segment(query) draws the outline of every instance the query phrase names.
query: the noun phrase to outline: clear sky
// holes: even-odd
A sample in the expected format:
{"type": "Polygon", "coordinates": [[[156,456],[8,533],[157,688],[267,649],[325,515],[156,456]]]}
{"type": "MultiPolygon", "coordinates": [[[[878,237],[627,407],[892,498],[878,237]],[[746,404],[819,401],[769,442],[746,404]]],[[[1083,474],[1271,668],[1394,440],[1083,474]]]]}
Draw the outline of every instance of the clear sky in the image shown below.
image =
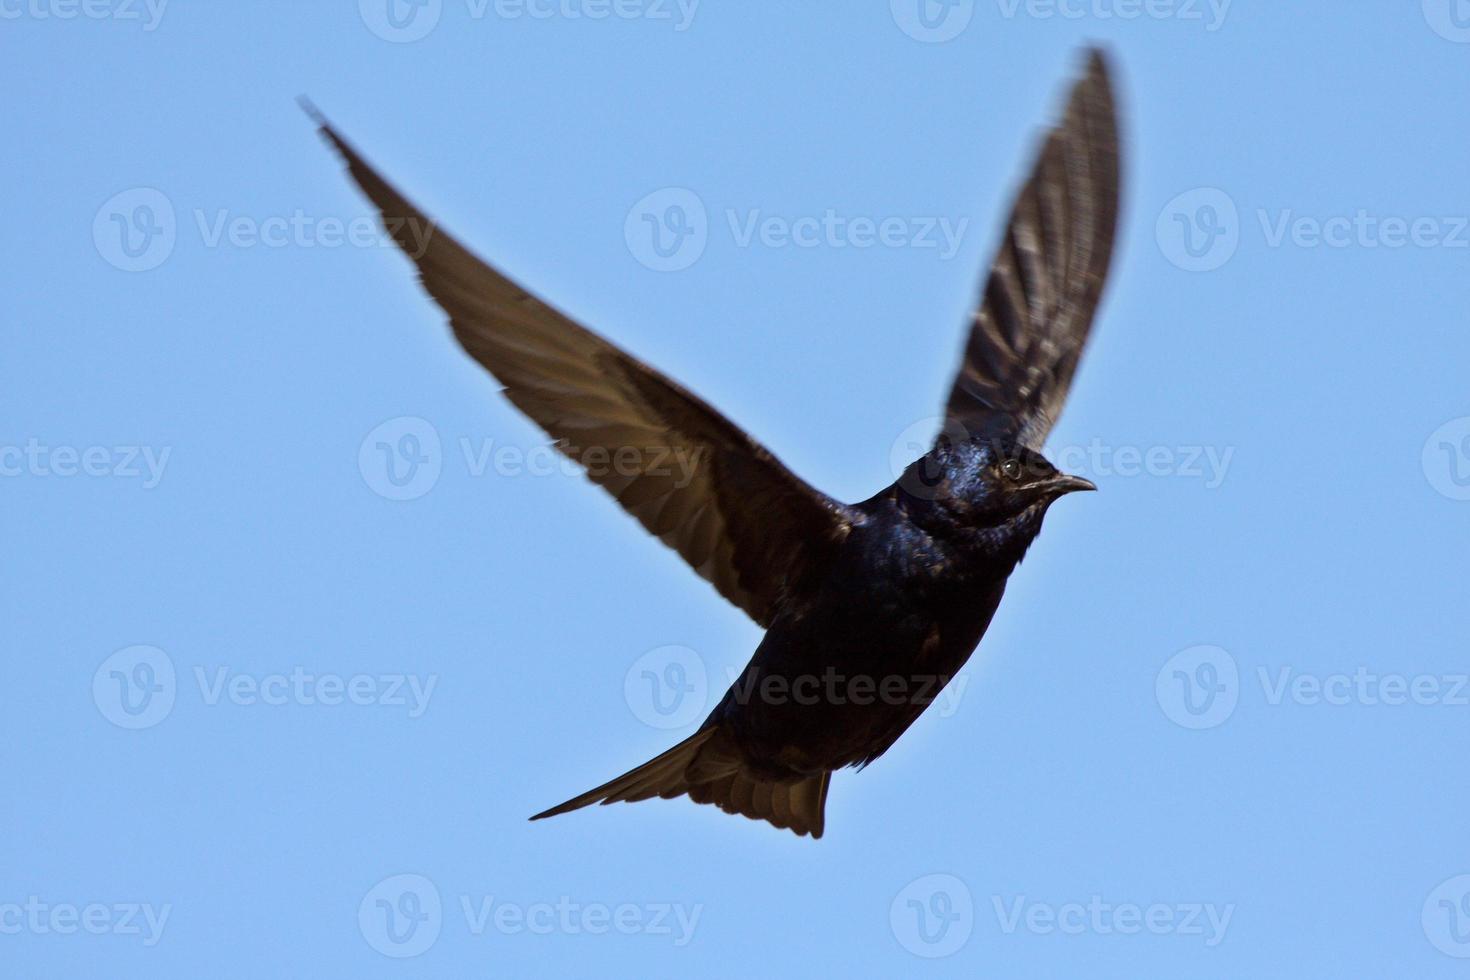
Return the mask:
{"type": "Polygon", "coordinates": [[[1470,949],[1466,552],[1470,550],[1469,10],[1463,0],[1381,4],[1103,0],[762,4],[577,0],[186,4],[0,0],[6,289],[0,343],[4,793],[0,793],[0,974],[12,977],[518,976],[1459,977],[1470,949]],[[1126,207],[1110,289],[1051,453],[1102,488],[1057,505],[956,691],[867,771],[835,776],[819,843],[678,800],[596,809],[530,825],[526,816],[638,764],[689,732],[757,644],[760,630],[544,449],[545,441],[461,352],[294,101],[303,92],[454,233],[557,304],[706,396],[818,487],[848,500],[869,496],[927,442],[959,348],[963,316],[1013,190],[1089,39],[1112,51],[1126,125],[1126,207]]]}

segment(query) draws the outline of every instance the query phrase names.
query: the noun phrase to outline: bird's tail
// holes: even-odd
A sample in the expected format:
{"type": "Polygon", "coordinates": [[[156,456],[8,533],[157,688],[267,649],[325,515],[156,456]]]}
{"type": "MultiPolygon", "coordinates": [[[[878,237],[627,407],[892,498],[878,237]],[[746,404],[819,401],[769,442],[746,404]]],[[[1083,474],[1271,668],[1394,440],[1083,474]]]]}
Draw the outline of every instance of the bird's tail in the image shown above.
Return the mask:
{"type": "Polygon", "coordinates": [[[702,730],[648,762],[615,779],[530,818],[536,820],[569,812],[596,803],[635,802],[657,797],[668,799],[687,794],[696,803],[717,805],[722,810],[760,820],[795,833],[820,838],[824,829],[824,807],[831,773],[823,773],[793,781],[766,780],[743,771],[736,756],[719,745],[717,727],[702,730]]]}

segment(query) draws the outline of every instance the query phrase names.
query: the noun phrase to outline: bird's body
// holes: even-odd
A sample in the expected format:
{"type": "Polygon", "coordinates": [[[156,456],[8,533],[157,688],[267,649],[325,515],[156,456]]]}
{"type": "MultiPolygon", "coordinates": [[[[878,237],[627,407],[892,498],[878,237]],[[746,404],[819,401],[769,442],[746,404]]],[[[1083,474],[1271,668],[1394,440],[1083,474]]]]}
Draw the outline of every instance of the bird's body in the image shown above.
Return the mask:
{"type": "Polygon", "coordinates": [[[767,630],[747,667],[695,734],[647,763],[535,817],[548,817],[589,804],[683,796],[820,838],[831,772],[878,758],[942,692],[976,649],[996,612],[1009,577],[1037,536],[1048,507],[1063,494],[1093,488],[1089,481],[1059,473],[1038,451],[1065,398],[1093,318],[1109,262],[1117,210],[1118,148],[1111,90],[1101,55],[1094,52],[1059,125],[1051,130],[1017,202],[976,311],[936,444],[888,487],[863,503],[843,504],[806,485],[758,443],[698,397],[530,294],[431,224],[321,119],[323,133],[346,160],[353,177],[382,211],[390,233],[418,265],[423,286],[447,313],[462,347],[505,385],[505,394],[646,528],[767,630]]]}
{"type": "Polygon", "coordinates": [[[775,776],[805,775],[870,762],[884,751],[941,692],[972,654],[995,612],[1010,572],[1041,522],[1000,540],[964,536],[955,528],[923,529],[906,512],[901,492],[892,488],[856,508],[862,513],[822,581],[809,596],[781,610],[744,670],[708,720],[730,734],[754,771],[775,776]]]}

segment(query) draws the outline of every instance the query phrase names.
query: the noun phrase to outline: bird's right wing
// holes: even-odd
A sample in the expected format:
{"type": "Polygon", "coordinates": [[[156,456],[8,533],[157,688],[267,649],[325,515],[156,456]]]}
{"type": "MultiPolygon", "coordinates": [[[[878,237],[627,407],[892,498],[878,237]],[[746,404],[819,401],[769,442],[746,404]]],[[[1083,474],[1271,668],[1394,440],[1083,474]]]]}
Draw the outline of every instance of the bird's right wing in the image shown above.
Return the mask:
{"type": "Polygon", "coordinates": [[[351,176],[380,210],[389,233],[417,266],[423,286],[448,316],[462,348],[503,384],[506,396],[554,439],[556,448],[575,461],[649,531],[680,554],[694,570],[759,623],[768,626],[784,596],[796,590],[850,529],[853,512],[796,477],[761,445],[689,391],[536,298],[441,231],[377,173],[317,114],[322,133],[347,163],[351,176]]]}
{"type": "Polygon", "coordinates": [[[1004,239],[994,261],[947,406],[946,434],[1017,441],[1037,451],[1060,413],[1099,302],[1111,259],[1119,196],[1119,141],[1110,76],[1101,52],[1094,50],[1070,97],[1063,120],[1048,135],[1028,181],[1017,198],[1004,239]]]}

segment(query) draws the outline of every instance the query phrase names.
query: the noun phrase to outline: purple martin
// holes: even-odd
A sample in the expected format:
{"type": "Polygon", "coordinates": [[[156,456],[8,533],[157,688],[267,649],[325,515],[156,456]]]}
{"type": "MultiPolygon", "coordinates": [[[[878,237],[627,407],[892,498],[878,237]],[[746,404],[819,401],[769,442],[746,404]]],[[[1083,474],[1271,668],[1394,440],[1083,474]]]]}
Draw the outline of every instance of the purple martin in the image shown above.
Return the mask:
{"type": "Polygon", "coordinates": [[[432,224],[308,105],[325,138],[345,160],[351,176],[381,212],[387,230],[416,265],[424,289],[446,313],[460,346],[503,385],[505,395],[648,530],[766,630],[748,665],[696,733],[640,767],[532,817],[537,820],[587,806],[681,796],[819,839],[831,774],[842,767],[864,767],[886,751],[965,664],[987,630],[1010,576],[1038,534],[1049,506],[1065,493],[1096,489],[1088,480],[1059,472],[1039,451],[1063,404],[1092,324],[1110,262],[1118,208],[1119,141],[1112,89],[1103,53],[1091,51],[1058,123],[1046,133],[983,285],[937,439],[894,483],[863,502],[844,504],[814,489],[698,396],[531,294],[432,224]]]}

